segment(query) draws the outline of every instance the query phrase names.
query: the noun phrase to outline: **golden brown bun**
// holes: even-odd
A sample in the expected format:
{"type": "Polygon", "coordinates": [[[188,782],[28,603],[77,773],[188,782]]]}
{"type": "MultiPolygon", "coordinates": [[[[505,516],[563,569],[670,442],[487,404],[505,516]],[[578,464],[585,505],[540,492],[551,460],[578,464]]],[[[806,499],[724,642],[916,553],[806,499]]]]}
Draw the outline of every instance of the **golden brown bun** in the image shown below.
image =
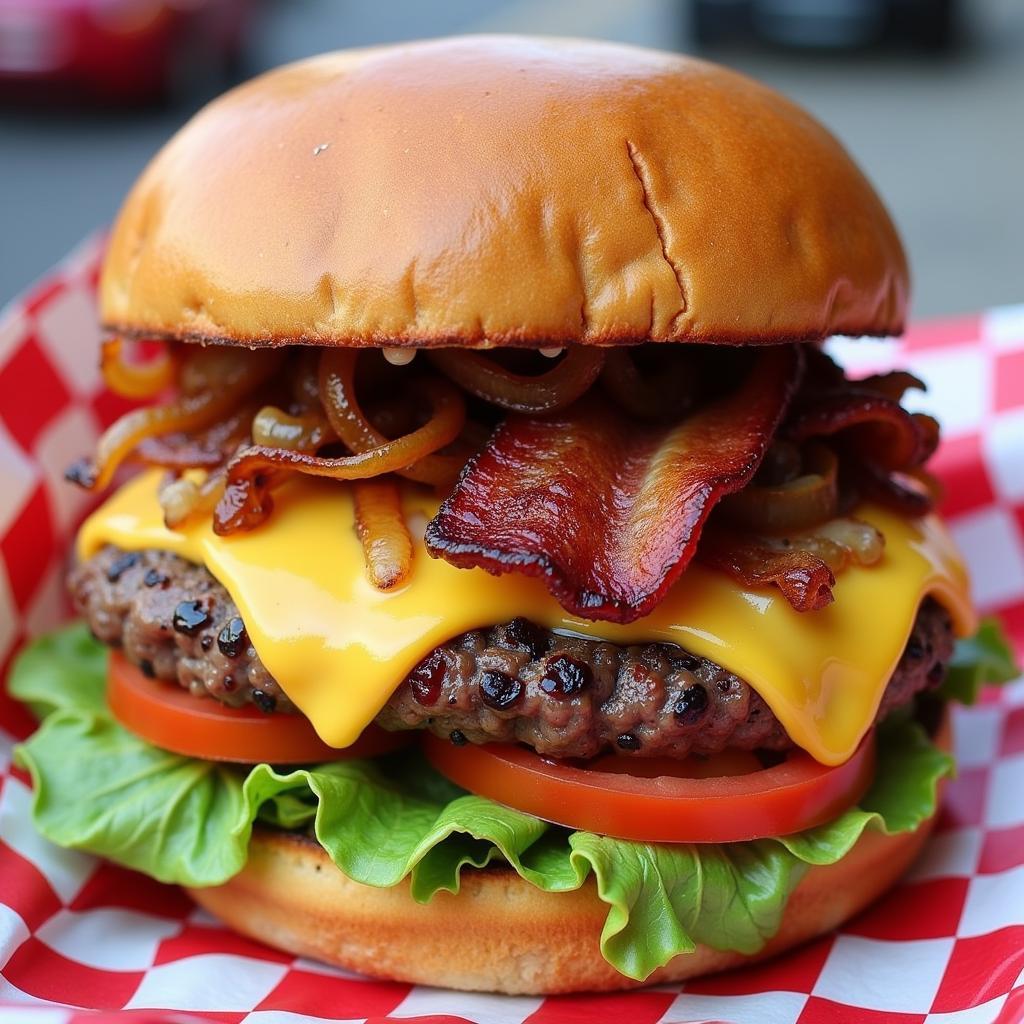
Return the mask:
{"type": "MultiPolygon", "coordinates": [[[[237,931],[294,953],[309,956],[370,975],[450,988],[524,994],[540,994],[637,988],[639,983],[617,973],[600,955],[598,940],[607,910],[591,879],[579,892],[544,894],[504,866],[464,872],[459,895],[440,893],[426,906],[412,901],[407,881],[392,889],[376,889],[348,880],[313,840],[290,833],[256,831],[247,868],[226,884],[215,888],[191,890],[194,899],[237,931]]],[[[931,830],[932,820],[915,832],[890,837],[868,831],[849,854],[834,866],[810,868],[790,897],[780,931],[757,957],[699,947],[693,954],[678,956],[645,983],[675,982],[767,957],[831,930],[860,911],[891,886],[915,858],[931,830]]]]}
{"type": "Polygon", "coordinates": [[[253,344],[535,346],[556,343],[612,344],[645,341],[750,342],[901,331],[909,282],[905,258],[892,222],[870,185],[837,141],[802,109],[746,77],[696,59],[605,43],[508,37],[462,38],[331,54],[276,70],[235,89],[203,110],[156,156],[127,199],[115,226],[102,281],[102,321],[121,333],[253,344]]]}

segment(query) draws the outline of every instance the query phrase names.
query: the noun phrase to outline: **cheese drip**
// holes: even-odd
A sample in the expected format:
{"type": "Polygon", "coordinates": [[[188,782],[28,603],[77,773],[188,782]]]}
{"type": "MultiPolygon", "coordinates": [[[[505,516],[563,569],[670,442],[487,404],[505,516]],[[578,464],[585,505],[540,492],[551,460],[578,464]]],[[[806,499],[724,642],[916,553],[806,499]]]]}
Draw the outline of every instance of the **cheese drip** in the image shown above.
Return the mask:
{"type": "Polygon", "coordinates": [[[275,492],[275,511],[267,524],[251,532],[218,538],[206,517],[175,531],[166,529],[156,495],[160,471],[148,471],[122,488],[85,522],[78,539],[78,555],[85,560],[107,543],[129,550],[166,549],[207,568],[236,602],[252,643],[267,669],[328,744],[341,748],[354,742],[410,671],[430,650],[463,632],[524,616],[548,629],[570,631],[624,645],[658,641],[674,643],[715,661],[747,681],[764,699],[795,742],[822,763],[833,765],[847,760],[872,723],[886,685],[904,649],[922,599],[930,593],[949,609],[960,636],[974,632],[975,618],[969,600],[967,574],[949,534],[935,515],[912,521],[867,504],[855,513],[880,529],[887,539],[884,557],[876,567],[848,567],[838,578],[835,603],[820,612],[796,613],[776,589],[748,590],[722,573],[694,564],[650,615],[626,625],[580,619],[564,611],[539,580],[512,573],[497,578],[480,569],[464,570],[430,557],[422,546],[422,527],[436,511],[437,500],[410,487],[403,496],[409,522],[420,526],[411,578],[401,589],[383,594],[368,582],[348,487],[298,475],[275,492]]]}

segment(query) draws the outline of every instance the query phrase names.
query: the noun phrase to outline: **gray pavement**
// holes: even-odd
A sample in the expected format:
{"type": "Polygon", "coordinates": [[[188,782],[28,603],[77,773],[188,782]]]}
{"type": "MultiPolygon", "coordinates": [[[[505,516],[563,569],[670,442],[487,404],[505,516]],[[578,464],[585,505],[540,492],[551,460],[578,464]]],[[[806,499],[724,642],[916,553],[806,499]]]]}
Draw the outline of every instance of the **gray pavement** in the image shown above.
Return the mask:
{"type": "MultiPolygon", "coordinates": [[[[1018,0],[967,0],[971,42],[958,57],[938,60],[890,54],[840,58],[760,52],[711,54],[768,82],[807,106],[842,138],[886,199],[908,243],[915,280],[915,315],[932,316],[1024,300],[1024,4],[1018,0]]],[[[124,193],[150,156],[204,97],[200,94],[174,109],[123,114],[0,111],[0,305],[44,271],[82,237],[111,219],[124,193]]],[[[264,9],[245,59],[245,74],[326,49],[458,32],[499,31],[596,36],[667,48],[690,50],[683,0],[450,0],[440,3],[393,0],[276,0],[264,9]]]]}

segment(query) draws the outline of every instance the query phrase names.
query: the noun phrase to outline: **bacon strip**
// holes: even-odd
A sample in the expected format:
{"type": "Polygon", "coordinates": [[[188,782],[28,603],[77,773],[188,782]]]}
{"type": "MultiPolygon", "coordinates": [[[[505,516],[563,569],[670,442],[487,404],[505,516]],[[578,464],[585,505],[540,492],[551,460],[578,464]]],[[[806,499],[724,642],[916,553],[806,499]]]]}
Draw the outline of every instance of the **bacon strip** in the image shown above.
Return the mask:
{"type": "Polygon", "coordinates": [[[912,389],[925,390],[925,383],[907,371],[893,371],[853,381],[846,378],[842,369],[823,352],[812,350],[808,354],[803,384],[782,431],[783,435],[797,442],[817,437],[837,435],[842,448],[855,462],[871,467],[878,476],[895,470],[908,471],[923,465],[936,449],[939,438],[938,424],[932,417],[903,409],[900,403],[906,391],[912,389]]]}
{"type": "Polygon", "coordinates": [[[802,401],[787,425],[785,435],[797,442],[843,432],[854,450],[873,465],[890,470],[913,468],[923,463],[932,453],[939,434],[934,420],[922,414],[912,415],[901,407],[898,400],[852,385],[844,389],[820,393],[802,401]]]}
{"type": "Polygon", "coordinates": [[[762,538],[744,536],[734,531],[714,530],[706,533],[701,544],[700,561],[726,573],[746,587],[760,587],[777,586],[794,609],[800,612],[815,611],[825,607],[834,600],[833,590],[836,580],[834,573],[825,560],[815,552],[801,549],[787,549],[771,546],[762,538]]]}
{"type": "Polygon", "coordinates": [[[658,603],[692,558],[704,523],[718,499],[745,486],[754,475],[800,381],[804,356],[796,345],[761,349],[742,381],[731,392],[673,424],[659,427],[639,423],[588,395],[568,409],[547,418],[512,416],[499,427],[485,449],[470,461],[457,486],[426,529],[428,552],[461,567],[481,567],[494,574],[514,571],[540,577],[566,610],[584,617],[626,623],[645,615],[658,603]]]}
{"type": "Polygon", "coordinates": [[[727,573],[745,587],[777,586],[794,609],[800,612],[819,610],[832,602],[836,575],[852,564],[873,565],[883,556],[884,538],[880,531],[868,523],[854,518],[838,518],[808,530],[795,533],[785,538],[745,534],[718,523],[703,534],[698,557],[702,562],[727,573]]]}

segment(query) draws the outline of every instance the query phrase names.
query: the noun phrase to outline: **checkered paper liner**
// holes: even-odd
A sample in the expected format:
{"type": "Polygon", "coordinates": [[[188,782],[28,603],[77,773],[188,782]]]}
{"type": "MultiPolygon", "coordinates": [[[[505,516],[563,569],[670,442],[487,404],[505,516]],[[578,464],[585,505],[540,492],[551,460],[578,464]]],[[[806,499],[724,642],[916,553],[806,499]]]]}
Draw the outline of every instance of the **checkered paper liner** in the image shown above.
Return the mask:
{"type": "MultiPolygon", "coordinates": [[[[80,853],[52,847],[34,832],[29,819],[30,789],[25,774],[10,765],[12,745],[33,728],[25,711],[0,694],[0,1022],[6,1024],[99,1024],[116,1021],[293,1024],[326,1020],[558,1024],[604,1020],[635,1024],[718,1021],[790,1024],[925,1022],[1014,1024],[1024,1020],[1024,685],[1022,681],[957,714],[958,777],[949,785],[937,833],[912,873],[890,896],[839,931],[776,961],[693,983],[618,995],[536,998],[467,994],[367,979],[278,952],[232,934],[191,904],[183,892],[80,853]]],[[[62,471],[125,406],[104,390],[97,368],[95,290],[102,240],[93,238],[3,315],[0,333],[0,664],[3,674],[19,644],[68,616],[62,581],[70,539],[89,500],[62,482],[62,471]]],[[[942,418],[945,439],[934,463],[948,488],[944,511],[973,568],[975,596],[983,611],[998,612],[1024,650],[1024,305],[917,326],[901,342],[837,341],[838,356],[856,372],[907,366],[928,382],[930,393],[911,400],[942,418]]]]}

